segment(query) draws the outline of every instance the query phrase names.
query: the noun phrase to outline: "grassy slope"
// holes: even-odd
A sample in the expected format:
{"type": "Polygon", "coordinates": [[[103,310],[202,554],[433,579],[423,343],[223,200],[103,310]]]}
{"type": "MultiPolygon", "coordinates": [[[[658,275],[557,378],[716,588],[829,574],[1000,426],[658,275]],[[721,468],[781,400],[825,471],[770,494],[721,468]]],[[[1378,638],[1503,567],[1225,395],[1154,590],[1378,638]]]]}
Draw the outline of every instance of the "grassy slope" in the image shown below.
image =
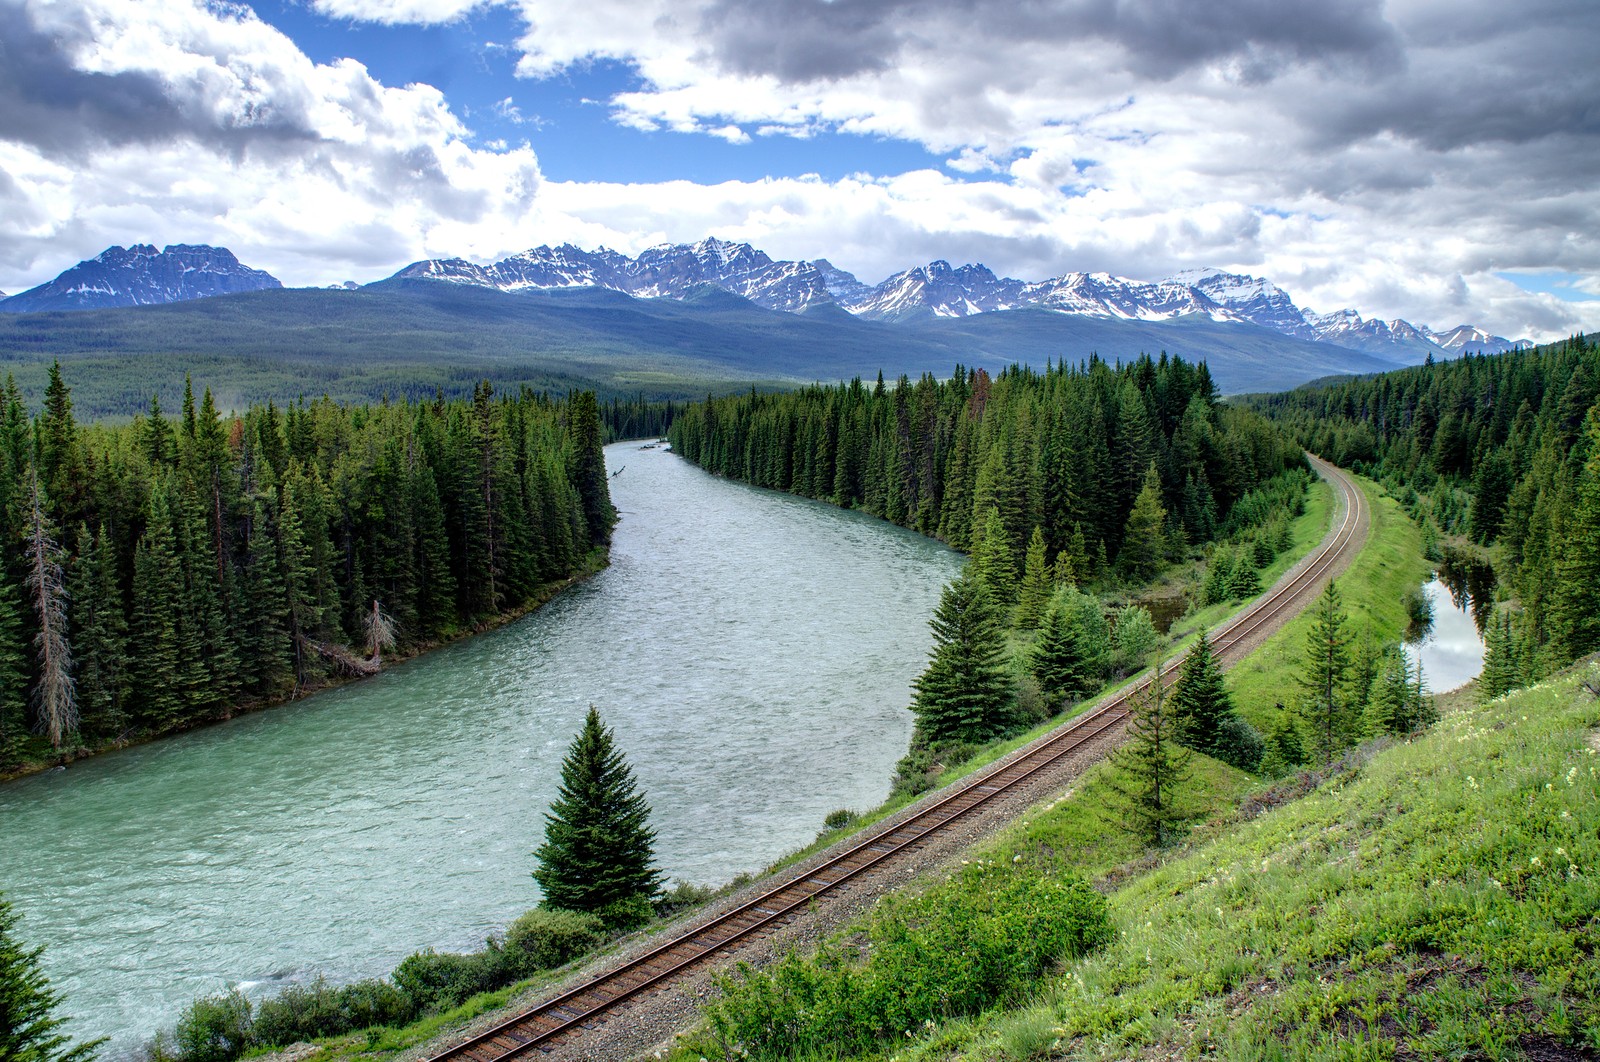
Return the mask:
{"type": "MultiPolygon", "coordinates": [[[[1420,739],[1367,756],[1352,756],[1332,780],[1307,797],[1222,831],[1216,838],[1134,880],[1112,895],[1120,936],[1110,949],[1073,966],[1023,1009],[949,1027],[900,1057],[1002,1059],[1218,1053],[1229,1058],[1592,1057],[1600,1050],[1600,850],[1600,706],[1578,681],[1600,682],[1600,665],[1593,663],[1482,707],[1465,705],[1420,739]]],[[[1022,843],[1036,822],[999,840],[997,847],[1022,843]]]]}

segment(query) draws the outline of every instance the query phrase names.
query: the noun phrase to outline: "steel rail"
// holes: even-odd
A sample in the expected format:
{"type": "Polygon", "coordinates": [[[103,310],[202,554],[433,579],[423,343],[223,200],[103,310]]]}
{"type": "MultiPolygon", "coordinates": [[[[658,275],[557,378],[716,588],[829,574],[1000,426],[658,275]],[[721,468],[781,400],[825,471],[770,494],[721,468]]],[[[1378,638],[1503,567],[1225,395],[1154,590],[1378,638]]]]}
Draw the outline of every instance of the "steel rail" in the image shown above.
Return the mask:
{"type": "MultiPolygon", "coordinates": [[[[1094,707],[949,790],[897,824],[856,841],[818,866],[803,870],[757,896],[483,1032],[430,1057],[426,1062],[505,1062],[535,1048],[549,1049],[553,1040],[592,1024],[603,1014],[785,919],[823,894],[861,878],[864,874],[923,842],[953,822],[1018,787],[1127,719],[1129,702],[1144,692],[1155,678],[1153,674],[1115,693],[1094,707]]],[[[1344,556],[1360,527],[1366,499],[1344,472],[1312,455],[1318,474],[1336,485],[1343,494],[1343,518],[1316,553],[1217,631],[1212,641],[1219,658],[1231,663],[1243,641],[1303,599],[1344,556]]],[[[1159,676],[1164,683],[1187,655],[1182,654],[1165,663],[1159,676]]]]}

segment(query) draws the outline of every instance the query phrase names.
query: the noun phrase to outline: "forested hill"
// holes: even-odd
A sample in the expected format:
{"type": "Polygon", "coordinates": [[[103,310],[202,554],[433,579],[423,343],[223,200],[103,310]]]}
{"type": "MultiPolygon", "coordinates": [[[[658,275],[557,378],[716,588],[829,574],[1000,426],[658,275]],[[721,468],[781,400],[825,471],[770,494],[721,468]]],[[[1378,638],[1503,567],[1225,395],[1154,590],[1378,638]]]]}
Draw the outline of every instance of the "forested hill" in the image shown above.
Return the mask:
{"type": "Polygon", "coordinates": [[[1498,573],[1502,606],[1488,633],[1490,653],[1482,683],[1492,693],[1521,684],[1600,646],[1600,354],[1600,344],[1593,335],[1521,352],[1461,359],[1252,399],[1252,405],[1288,428],[1308,449],[1381,480],[1404,499],[1433,535],[1458,535],[1488,550],[1498,573]]]}
{"type": "Polygon", "coordinates": [[[586,569],[614,523],[601,449],[603,427],[594,395],[580,392],[565,402],[530,392],[499,396],[482,383],[471,400],[349,406],[323,400],[219,416],[208,389],[197,404],[189,391],[175,419],[155,408],[122,427],[77,424],[67,384],[53,371],[43,412],[31,421],[13,383],[0,396],[0,769],[30,758],[157,733],[228,714],[241,705],[281,699],[338,673],[368,673],[384,648],[423,645],[529,604],[546,585],[586,569]]]}
{"type": "Polygon", "coordinates": [[[1065,553],[1079,579],[1114,569],[1136,579],[1148,578],[1166,557],[1211,539],[1233,520],[1237,501],[1300,459],[1300,452],[1275,427],[1253,412],[1218,403],[1208,368],[1165,356],[1113,367],[1096,358],[1079,367],[1053,366],[1042,372],[1012,366],[992,379],[983,369],[957,370],[948,382],[925,375],[917,381],[808,388],[787,394],[731,396],[687,407],[675,420],[669,435],[677,452],[713,472],[870,512],[967,550],[975,548],[992,509],[1003,527],[1006,567],[1020,573],[1034,527],[1040,530],[1049,557],[1065,553]],[[1157,501],[1170,519],[1131,521],[1137,499],[1153,474],[1157,501]]]}

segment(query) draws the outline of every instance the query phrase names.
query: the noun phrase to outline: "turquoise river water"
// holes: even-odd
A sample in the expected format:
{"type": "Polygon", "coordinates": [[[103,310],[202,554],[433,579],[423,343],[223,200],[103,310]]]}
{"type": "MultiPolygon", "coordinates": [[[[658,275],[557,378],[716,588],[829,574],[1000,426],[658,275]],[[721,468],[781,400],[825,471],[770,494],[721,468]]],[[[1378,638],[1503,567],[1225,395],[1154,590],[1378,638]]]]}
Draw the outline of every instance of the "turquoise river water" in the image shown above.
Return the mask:
{"type": "Polygon", "coordinates": [[[383,974],[414,949],[469,949],[539,900],[530,872],[563,754],[590,702],[614,729],[653,807],[659,863],[671,877],[712,885],[756,869],[813,838],[830,809],[875,806],[910,735],[909,688],[932,643],[926,620],[961,557],[930,541],[872,518],[712,478],[665,451],[632,443],[607,448],[614,501],[622,514],[609,568],[522,621],[385,670],[380,676],[282,707],[0,787],[0,887],[20,912],[23,939],[46,948],[46,973],[65,996],[74,1036],[109,1035],[118,1054],[171,1023],[189,999],[237,982],[253,993],[321,972],[336,981],[383,974]]]}

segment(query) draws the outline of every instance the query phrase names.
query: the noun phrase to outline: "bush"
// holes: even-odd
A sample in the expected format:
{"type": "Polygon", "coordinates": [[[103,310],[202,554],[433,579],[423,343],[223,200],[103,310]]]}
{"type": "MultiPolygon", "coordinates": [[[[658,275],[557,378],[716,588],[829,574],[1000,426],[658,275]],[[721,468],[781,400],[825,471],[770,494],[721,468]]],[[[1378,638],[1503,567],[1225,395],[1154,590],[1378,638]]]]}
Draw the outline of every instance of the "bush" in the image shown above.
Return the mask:
{"type": "Polygon", "coordinates": [[[283,1047],[300,1041],[342,1034],[376,1026],[399,1026],[410,1022],[422,1011],[422,1005],[394,983],[384,979],[368,979],[335,988],[320,976],[308,984],[287,986],[274,997],[257,1005],[251,1043],[258,1046],[283,1047]]]}
{"type": "Polygon", "coordinates": [[[1146,657],[1161,639],[1150,614],[1144,606],[1130,605],[1116,610],[1113,641],[1116,670],[1125,673],[1131,673],[1140,669],[1144,664],[1146,657]]]}
{"type": "Polygon", "coordinates": [[[672,888],[661,893],[653,904],[657,917],[666,918],[671,917],[682,911],[701,906],[717,896],[718,890],[708,886],[695,885],[686,881],[677,880],[672,888]]]}
{"type": "Polygon", "coordinates": [[[174,1057],[184,1062],[229,1062],[242,1054],[251,1041],[252,1009],[249,1000],[236,988],[225,993],[196,999],[178,1021],[171,1046],[174,1057]]]}
{"type": "Polygon", "coordinates": [[[643,893],[618,899],[602,907],[597,913],[603,925],[612,932],[627,932],[641,927],[654,920],[655,914],[651,897],[643,893]]]}
{"type": "Polygon", "coordinates": [[[791,954],[766,973],[742,967],[737,976],[717,979],[724,996],[707,1010],[712,1033],[722,1045],[739,1044],[755,1058],[789,1058],[813,1053],[864,1054],[926,1021],[978,1013],[1027,988],[1062,961],[1108,943],[1114,935],[1106,900],[1078,876],[993,861],[965,867],[953,879],[919,896],[886,899],[866,929],[871,942],[865,962],[851,962],[843,952],[827,948],[810,960],[791,954]]]}
{"type": "MultiPolygon", "coordinates": [[[[506,966],[515,979],[558,967],[599,947],[608,938],[602,920],[597,914],[541,909],[529,910],[511,924],[507,932],[503,948],[506,966]]],[[[681,882],[678,891],[682,892],[684,886],[681,882]]]]}
{"type": "Polygon", "coordinates": [[[504,977],[502,949],[492,946],[483,952],[470,954],[439,953],[429,949],[409,955],[394,971],[393,980],[412,1000],[419,1010],[436,1012],[451,1009],[475,994],[495,989],[513,978],[504,977]]]}
{"type": "Polygon", "coordinates": [[[858,820],[859,816],[850,809],[841,808],[831,812],[824,818],[824,827],[829,830],[836,830],[846,828],[858,820]]]}
{"type": "Polygon", "coordinates": [[[1260,767],[1266,750],[1266,744],[1261,734],[1251,724],[1236,713],[1231,712],[1223,718],[1217,730],[1216,745],[1216,755],[1226,763],[1243,770],[1254,772],[1260,767]]]}

